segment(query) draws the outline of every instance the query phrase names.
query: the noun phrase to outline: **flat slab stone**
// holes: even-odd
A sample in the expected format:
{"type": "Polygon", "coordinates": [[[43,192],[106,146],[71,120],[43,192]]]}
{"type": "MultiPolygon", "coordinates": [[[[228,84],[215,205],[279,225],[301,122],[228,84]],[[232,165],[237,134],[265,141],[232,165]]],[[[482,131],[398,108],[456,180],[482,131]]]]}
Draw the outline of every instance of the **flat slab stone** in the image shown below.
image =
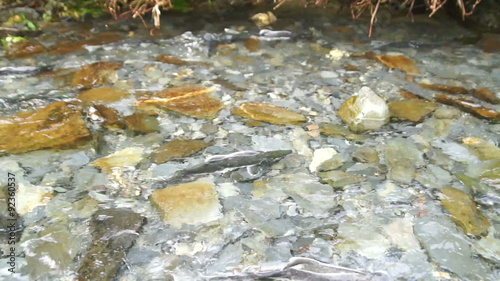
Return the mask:
{"type": "Polygon", "coordinates": [[[305,116],[295,112],[288,110],[284,108],[278,107],[271,104],[263,103],[242,103],[239,107],[233,108],[232,113],[243,117],[259,121],[262,121],[274,124],[287,125],[298,125],[304,123],[306,120],[305,116]]]}
{"type": "Polygon", "coordinates": [[[90,137],[90,133],[79,109],[64,102],[60,101],[48,105],[39,109],[34,112],[21,112],[12,117],[0,118],[0,152],[13,153],[22,153],[35,150],[50,148],[71,148],[82,143],[90,137]]]}

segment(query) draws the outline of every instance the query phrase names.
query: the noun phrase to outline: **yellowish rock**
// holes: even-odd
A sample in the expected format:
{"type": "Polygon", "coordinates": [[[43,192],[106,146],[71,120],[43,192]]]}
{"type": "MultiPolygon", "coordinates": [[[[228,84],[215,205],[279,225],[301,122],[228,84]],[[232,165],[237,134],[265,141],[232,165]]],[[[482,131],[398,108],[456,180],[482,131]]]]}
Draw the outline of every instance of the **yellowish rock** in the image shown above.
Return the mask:
{"type": "Polygon", "coordinates": [[[211,143],[207,143],[201,140],[186,140],[174,139],[159,147],[153,152],[152,157],[152,161],[157,164],[160,164],[169,161],[174,158],[182,157],[186,157],[191,155],[213,144],[211,143]]]}
{"type": "Polygon", "coordinates": [[[284,108],[278,107],[271,104],[263,103],[242,103],[238,108],[233,108],[232,113],[243,117],[259,121],[262,121],[274,124],[287,125],[298,125],[304,123],[306,120],[305,116],[295,112],[288,110],[284,108]]]}
{"type": "Polygon", "coordinates": [[[482,139],[470,137],[462,139],[463,143],[470,151],[473,154],[483,161],[490,160],[500,160],[500,148],[494,144],[488,142],[482,139]]]}
{"type": "Polygon", "coordinates": [[[37,186],[26,183],[19,182],[17,185],[17,189],[15,197],[16,198],[15,205],[16,211],[20,216],[24,216],[27,213],[33,210],[35,207],[45,205],[53,198],[52,194],[53,190],[51,186],[37,186]]]}
{"type": "Polygon", "coordinates": [[[175,186],[170,186],[160,190],[156,190],[151,194],[150,199],[153,206],[161,212],[163,220],[168,224],[179,229],[183,224],[196,225],[207,223],[218,219],[222,217],[221,208],[215,186],[213,182],[207,179],[200,179],[200,180],[175,186]]]}
{"type": "Polygon", "coordinates": [[[113,168],[124,167],[133,167],[143,160],[144,153],[144,149],[139,147],[129,147],[102,158],[96,160],[89,164],[91,166],[96,166],[101,168],[104,172],[108,173],[112,172],[113,168]]]}
{"type": "Polygon", "coordinates": [[[124,116],[123,120],[130,131],[146,134],[158,131],[159,129],[159,123],[156,117],[141,112],[137,112],[133,114],[125,117],[124,116]]]}
{"type": "Polygon", "coordinates": [[[95,88],[88,90],[80,92],[77,96],[77,98],[84,102],[112,102],[117,101],[123,98],[125,98],[129,95],[128,91],[114,87],[102,87],[98,88],[95,88]]]}
{"type": "Polygon", "coordinates": [[[250,18],[259,28],[262,28],[270,25],[277,21],[277,19],[275,15],[270,11],[266,12],[268,13],[258,13],[254,15],[250,18]]]}
{"type": "Polygon", "coordinates": [[[33,112],[22,112],[12,117],[0,118],[0,152],[13,153],[22,153],[30,151],[48,148],[71,148],[84,142],[90,138],[90,133],[85,123],[80,110],[64,102],[60,101],[48,105],[33,112]]]}
{"type": "Polygon", "coordinates": [[[83,66],[77,71],[75,73],[72,80],[72,86],[79,88],[89,88],[94,86],[101,85],[111,82],[115,82],[118,78],[117,79],[116,69],[120,68],[122,65],[121,63],[105,62],[99,62],[83,66]]]}
{"type": "Polygon", "coordinates": [[[219,100],[209,96],[209,94],[214,90],[211,88],[207,88],[201,85],[185,85],[183,86],[173,87],[156,93],[152,95],[147,95],[140,98],[134,105],[137,109],[142,110],[151,114],[156,114],[164,110],[169,110],[188,116],[196,118],[209,119],[215,118],[220,110],[222,109],[222,102],[219,100]]]}
{"type": "Polygon", "coordinates": [[[441,201],[443,208],[449,212],[452,219],[457,225],[463,229],[465,233],[472,235],[479,236],[486,234],[490,224],[488,220],[481,214],[471,196],[460,190],[450,187],[446,187],[442,189],[443,197],[441,201]]]}
{"type": "Polygon", "coordinates": [[[355,132],[361,132],[371,130],[378,130],[389,121],[389,110],[385,100],[376,94],[368,87],[362,87],[359,92],[346,100],[341,106],[337,114],[349,127],[349,129],[355,132]]]}
{"type": "Polygon", "coordinates": [[[434,111],[438,107],[434,102],[430,102],[420,99],[411,99],[409,100],[393,101],[388,104],[390,112],[392,117],[396,117],[400,119],[408,120],[413,122],[417,122],[421,121],[424,117],[434,111]]]}
{"type": "Polygon", "coordinates": [[[405,57],[401,55],[395,55],[397,56],[389,55],[376,55],[375,54],[374,59],[380,62],[386,66],[386,67],[399,69],[405,72],[405,73],[414,75],[419,73],[418,69],[415,65],[415,61],[411,59],[405,57]]]}

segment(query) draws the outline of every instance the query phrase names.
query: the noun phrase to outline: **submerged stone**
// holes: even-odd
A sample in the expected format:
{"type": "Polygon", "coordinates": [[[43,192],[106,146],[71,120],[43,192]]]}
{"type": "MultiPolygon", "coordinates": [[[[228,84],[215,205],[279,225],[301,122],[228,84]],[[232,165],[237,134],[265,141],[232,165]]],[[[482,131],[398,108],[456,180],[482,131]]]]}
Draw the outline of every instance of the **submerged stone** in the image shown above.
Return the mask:
{"type": "Polygon", "coordinates": [[[244,41],[244,44],[247,50],[248,50],[251,52],[255,52],[259,51],[261,47],[260,44],[260,40],[257,38],[249,38],[244,41]]]}
{"type": "Polygon", "coordinates": [[[321,165],[330,160],[337,154],[337,150],[336,152],[335,149],[331,148],[322,148],[314,151],[313,158],[309,167],[309,170],[313,173],[315,173],[321,165]]]}
{"type": "Polygon", "coordinates": [[[95,88],[80,92],[77,96],[77,98],[84,102],[112,102],[117,101],[128,96],[128,91],[114,87],[107,87],[103,87],[95,88]]]}
{"type": "Polygon", "coordinates": [[[215,189],[215,185],[210,179],[200,179],[200,180],[175,186],[167,186],[166,188],[153,191],[150,197],[150,201],[154,207],[160,211],[163,219],[166,223],[176,228],[181,228],[183,224],[196,225],[207,223],[221,218],[222,216],[218,195],[215,189]]]}
{"type": "Polygon", "coordinates": [[[316,174],[320,177],[321,181],[321,182],[326,183],[336,188],[343,188],[348,185],[361,182],[365,180],[363,177],[351,174],[341,171],[328,171],[326,172],[319,172],[316,174]]]}
{"type": "Polygon", "coordinates": [[[441,200],[443,208],[449,212],[454,222],[463,229],[465,233],[472,235],[479,236],[486,234],[490,224],[488,220],[481,214],[472,198],[467,194],[457,189],[450,187],[446,187],[441,190],[444,196],[441,200]]]}
{"type": "Polygon", "coordinates": [[[188,62],[171,56],[165,55],[158,55],[156,59],[161,62],[167,63],[170,64],[182,66],[184,65],[188,65],[190,63],[188,62]]]}
{"type": "Polygon", "coordinates": [[[6,51],[6,55],[5,56],[10,59],[16,59],[23,58],[27,57],[46,52],[46,48],[41,44],[37,42],[27,40],[23,40],[21,41],[16,43],[10,44],[9,45],[6,51]]]}
{"type": "Polygon", "coordinates": [[[124,261],[128,251],[132,246],[139,235],[139,231],[145,222],[145,218],[129,209],[119,208],[113,209],[102,209],[97,211],[92,215],[91,226],[91,231],[93,240],[84,257],[78,270],[78,280],[113,280],[115,277],[120,267],[124,261]]]}
{"type": "Polygon", "coordinates": [[[50,186],[42,186],[44,185],[37,186],[27,183],[18,182],[17,189],[15,197],[16,203],[14,206],[17,213],[22,216],[32,211],[35,207],[46,205],[53,197],[52,193],[54,189],[50,186]]]}
{"type": "Polygon", "coordinates": [[[426,101],[421,99],[411,99],[407,100],[395,101],[389,103],[389,108],[392,117],[396,117],[400,119],[407,120],[414,122],[419,122],[427,115],[434,111],[437,107],[435,103],[426,101]]]}
{"type": "Polygon", "coordinates": [[[173,87],[153,94],[142,97],[133,105],[138,109],[145,111],[152,114],[156,114],[164,110],[170,110],[190,117],[206,119],[212,119],[216,117],[218,113],[222,108],[222,103],[220,100],[210,97],[209,94],[214,89],[198,85],[185,85],[181,86],[173,87]]]}
{"type": "Polygon", "coordinates": [[[259,121],[262,121],[274,124],[285,125],[298,125],[304,123],[306,120],[305,116],[295,112],[279,107],[266,103],[242,103],[239,107],[233,108],[232,113],[243,117],[259,121]]]}
{"type": "Polygon", "coordinates": [[[106,128],[111,130],[124,129],[126,125],[122,122],[120,117],[118,113],[113,109],[101,104],[97,104],[93,106],[96,110],[96,114],[97,114],[104,119],[104,120],[101,125],[106,128]]]}
{"type": "Polygon", "coordinates": [[[376,94],[368,87],[362,87],[358,93],[349,98],[343,103],[338,111],[338,115],[349,127],[352,131],[359,132],[370,130],[378,130],[389,121],[389,110],[385,100],[376,94]]]}
{"type": "Polygon", "coordinates": [[[494,109],[482,106],[470,100],[464,99],[455,99],[445,95],[436,95],[436,101],[445,104],[454,106],[479,118],[489,120],[496,122],[500,121],[500,113],[494,109]]]}
{"type": "Polygon", "coordinates": [[[347,128],[341,125],[328,123],[321,123],[319,126],[320,133],[322,134],[330,137],[346,139],[351,140],[362,140],[368,138],[368,136],[356,134],[352,132],[347,128]]]}
{"type": "Polygon", "coordinates": [[[489,90],[485,88],[477,88],[472,90],[472,93],[475,98],[488,102],[492,104],[500,104],[500,98],[499,98],[493,93],[489,90]]]}
{"type": "Polygon", "coordinates": [[[79,88],[89,88],[95,86],[101,85],[116,81],[117,79],[116,69],[122,67],[122,63],[106,62],[98,62],[91,64],[82,66],[79,70],[75,72],[72,81],[72,86],[79,88]]]}
{"type": "Polygon", "coordinates": [[[64,102],[60,101],[48,105],[39,109],[34,112],[21,112],[12,117],[0,118],[0,152],[11,153],[22,153],[30,151],[48,148],[70,148],[80,144],[89,139],[90,133],[85,123],[80,110],[64,102]]]}
{"type": "Polygon", "coordinates": [[[89,164],[91,166],[95,166],[100,167],[103,171],[107,173],[111,173],[113,168],[120,167],[135,167],[138,163],[142,161],[144,156],[144,149],[139,147],[130,147],[114,152],[114,153],[102,158],[96,160],[89,164]]]}
{"type": "Polygon", "coordinates": [[[352,154],[353,159],[357,162],[363,163],[367,163],[378,164],[380,161],[378,154],[378,152],[372,147],[363,146],[356,149],[352,154]]]}
{"type": "Polygon", "coordinates": [[[50,53],[54,55],[62,55],[73,52],[81,51],[85,50],[85,46],[96,46],[110,43],[118,41],[121,39],[120,33],[114,32],[104,32],[87,39],[75,42],[61,42],[57,44],[51,49],[50,53]]]}
{"type": "Polygon", "coordinates": [[[127,127],[129,131],[145,134],[155,132],[159,130],[159,123],[156,117],[140,112],[136,112],[131,115],[124,117],[123,120],[127,127]]]}
{"type": "Polygon", "coordinates": [[[466,88],[458,86],[445,85],[435,84],[419,83],[418,85],[423,88],[441,92],[449,94],[457,95],[462,94],[468,94],[469,90],[466,88]]]}
{"type": "Polygon", "coordinates": [[[489,160],[500,159],[500,148],[494,144],[478,138],[469,137],[463,139],[463,145],[468,148],[471,153],[476,156],[482,161],[489,160]]]}
{"type": "Polygon", "coordinates": [[[424,165],[425,163],[423,159],[422,153],[411,140],[399,138],[388,141],[385,147],[385,160],[389,171],[386,178],[404,183],[410,183],[415,176],[416,168],[424,165]]]}
{"type": "Polygon", "coordinates": [[[200,151],[205,148],[212,145],[212,143],[208,143],[204,141],[200,140],[186,140],[174,139],[159,147],[155,149],[151,157],[154,163],[159,164],[169,161],[175,158],[187,157],[195,153],[200,151]]]}
{"type": "Polygon", "coordinates": [[[415,65],[415,61],[404,56],[400,55],[392,56],[394,55],[376,55],[375,54],[374,59],[380,62],[389,68],[394,68],[399,69],[403,71],[408,74],[419,74],[419,70],[418,69],[415,65]]]}

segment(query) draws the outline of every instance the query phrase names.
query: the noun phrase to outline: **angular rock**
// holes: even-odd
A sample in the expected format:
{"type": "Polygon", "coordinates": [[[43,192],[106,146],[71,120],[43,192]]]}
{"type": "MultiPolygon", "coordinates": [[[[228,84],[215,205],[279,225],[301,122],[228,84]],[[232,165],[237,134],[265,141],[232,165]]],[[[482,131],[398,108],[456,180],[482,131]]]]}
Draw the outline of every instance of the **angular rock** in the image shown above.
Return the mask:
{"type": "Polygon", "coordinates": [[[419,70],[418,69],[415,65],[415,61],[411,59],[409,59],[401,55],[395,55],[397,56],[389,55],[376,55],[375,54],[374,59],[380,62],[389,68],[393,68],[400,69],[406,73],[412,75],[419,74],[419,70]]]}
{"type": "Polygon", "coordinates": [[[441,200],[443,208],[449,212],[454,222],[463,229],[466,234],[477,236],[481,236],[487,234],[488,228],[490,224],[488,220],[481,214],[472,198],[467,194],[460,190],[450,187],[446,187],[441,190],[444,196],[441,200]]]}
{"type": "Polygon", "coordinates": [[[341,106],[337,114],[349,127],[351,131],[360,132],[370,130],[378,130],[389,121],[389,109],[384,99],[377,95],[368,87],[362,87],[359,92],[346,100],[341,106]]]}
{"type": "Polygon", "coordinates": [[[72,81],[72,86],[79,88],[89,88],[95,86],[101,85],[116,81],[117,79],[116,69],[122,67],[122,63],[106,62],[99,62],[91,64],[82,66],[79,70],[75,72],[72,81]]]}
{"type": "Polygon", "coordinates": [[[69,148],[80,144],[89,139],[90,133],[85,123],[80,110],[64,102],[60,101],[48,105],[39,109],[34,112],[21,112],[13,117],[0,118],[0,152],[11,153],[22,153],[35,150],[49,148],[69,148]]]}
{"type": "Polygon", "coordinates": [[[476,156],[482,161],[500,159],[500,148],[494,144],[478,138],[469,137],[462,140],[464,146],[468,148],[471,153],[476,156]]]}
{"type": "Polygon", "coordinates": [[[102,158],[97,159],[89,164],[91,166],[96,166],[101,168],[104,172],[108,173],[112,172],[113,168],[118,167],[135,167],[138,163],[142,161],[144,156],[144,149],[139,147],[128,147],[102,158]]]}
{"type": "Polygon", "coordinates": [[[352,132],[347,128],[344,126],[336,124],[326,123],[321,123],[319,126],[320,133],[322,134],[330,137],[346,139],[351,140],[362,140],[368,138],[369,136],[362,135],[356,134],[352,132]]]}
{"type": "Polygon", "coordinates": [[[314,151],[313,158],[309,167],[309,169],[311,173],[315,173],[321,165],[330,160],[337,154],[337,150],[336,152],[335,149],[331,148],[322,148],[314,151]]]}
{"type": "Polygon", "coordinates": [[[53,188],[50,186],[37,186],[26,183],[19,182],[17,185],[17,189],[15,197],[16,201],[15,208],[18,215],[23,216],[31,211],[35,208],[39,206],[46,205],[53,197],[53,188]]]}
{"type": "Polygon", "coordinates": [[[363,177],[358,176],[341,171],[328,171],[326,172],[318,172],[317,174],[320,178],[322,183],[326,183],[330,185],[335,188],[343,188],[348,185],[361,182],[365,180],[363,177]]]}
{"type": "Polygon", "coordinates": [[[380,161],[378,154],[378,153],[375,149],[371,147],[364,146],[356,149],[352,154],[353,159],[358,162],[363,163],[367,163],[378,164],[380,161]]]}
{"type": "Polygon", "coordinates": [[[107,87],[102,87],[90,89],[79,93],[76,98],[77,98],[84,102],[114,102],[124,98],[128,97],[129,95],[128,91],[114,87],[109,87],[105,86],[107,87]]]}
{"type": "Polygon", "coordinates": [[[175,186],[169,186],[163,189],[153,191],[150,197],[150,201],[154,207],[160,211],[163,219],[166,223],[176,228],[181,228],[183,224],[196,225],[207,223],[222,218],[221,207],[215,187],[213,182],[207,179],[200,179],[200,180],[175,186]]]}
{"type": "Polygon", "coordinates": [[[455,99],[445,95],[436,95],[436,101],[441,103],[450,105],[454,106],[479,118],[489,120],[496,122],[500,120],[500,113],[495,110],[491,108],[484,107],[470,100],[462,99],[455,99]]]}
{"type": "Polygon", "coordinates": [[[174,139],[159,147],[155,149],[151,156],[152,161],[157,164],[159,164],[170,161],[172,159],[176,158],[187,157],[195,153],[200,151],[205,148],[212,145],[212,143],[208,143],[204,141],[200,140],[186,140],[174,139]]]}
{"type": "Polygon", "coordinates": [[[341,223],[338,228],[338,235],[341,239],[339,244],[337,244],[338,249],[344,254],[347,255],[350,251],[354,251],[370,259],[382,259],[390,246],[389,240],[379,233],[379,230],[372,226],[366,223],[341,223]]]}
{"type": "Polygon", "coordinates": [[[93,106],[96,110],[96,112],[101,118],[105,119],[104,120],[101,125],[106,128],[112,130],[120,129],[124,129],[125,128],[125,124],[119,119],[121,119],[119,115],[115,110],[105,106],[101,104],[97,104],[93,106]]]}
{"type": "Polygon", "coordinates": [[[239,107],[233,108],[232,113],[243,117],[248,118],[259,121],[262,121],[274,124],[285,125],[298,125],[304,123],[306,120],[305,116],[295,112],[287,110],[287,109],[275,106],[271,104],[263,103],[242,103],[239,107]]]}
{"type": "Polygon", "coordinates": [[[271,12],[270,11],[266,13],[258,13],[254,15],[250,18],[259,28],[262,28],[270,25],[274,23],[277,19],[275,15],[271,12]]]}
{"type": "Polygon", "coordinates": [[[140,112],[136,112],[131,115],[124,117],[123,120],[129,130],[135,132],[145,134],[155,132],[159,130],[159,123],[156,117],[140,112]]]}
{"type": "Polygon", "coordinates": [[[408,100],[394,101],[389,103],[389,109],[392,117],[396,117],[400,119],[407,120],[414,122],[419,122],[427,115],[434,111],[438,107],[434,102],[430,102],[420,99],[410,99],[408,100]]]}
{"type": "Polygon", "coordinates": [[[22,41],[15,43],[9,45],[7,49],[6,54],[5,56],[10,59],[16,59],[23,58],[31,56],[42,53],[46,51],[46,49],[44,46],[37,42],[26,40],[22,40],[22,41]]]}
{"type": "Polygon", "coordinates": [[[404,183],[410,183],[416,175],[416,168],[424,165],[425,163],[423,159],[422,153],[411,140],[400,138],[397,139],[389,140],[385,147],[385,160],[389,171],[386,178],[404,183]]]}
{"type": "Polygon", "coordinates": [[[182,66],[184,65],[188,65],[189,63],[189,62],[173,57],[166,55],[158,55],[156,59],[161,62],[167,63],[170,64],[182,66]]]}
{"type": "Polygon", "coordinates": [[[120,267],[124,261],[128,251],[132,246],[139,235],[138,233],[145,222],[145,218],[129,209],[121,208],[103,209],[97,211],[92,215],[91,226],[91,232],[93,237],[93,241],[82,260],[78,273],[78,280],[113,280],[115,277],[120,267]]]}
{"type": "Polygon", "coordinates": [[[470,91],[466,88],[458,86],[443,85],[437,84],[433,84],[419,83],[418,85],[423,88],[441,92],[449,94],[457,95],[462,94],[468,94],[470,91]]]}
{"type": "Polygon", "coordinates": [[[169,110],[188,116],[196,118],[209,119],[215,118],[220,110],[222,109],[222,102],[217,99],[210,97],[209,94],[214,89],[204,87],[200,85],[186,85],[182,86],[174,87],[155,93],[154,95],[149,95],[142,97],[133,105],[138,109],[145,111],[152,114],[156,114],[164,110],[169,110]]]}

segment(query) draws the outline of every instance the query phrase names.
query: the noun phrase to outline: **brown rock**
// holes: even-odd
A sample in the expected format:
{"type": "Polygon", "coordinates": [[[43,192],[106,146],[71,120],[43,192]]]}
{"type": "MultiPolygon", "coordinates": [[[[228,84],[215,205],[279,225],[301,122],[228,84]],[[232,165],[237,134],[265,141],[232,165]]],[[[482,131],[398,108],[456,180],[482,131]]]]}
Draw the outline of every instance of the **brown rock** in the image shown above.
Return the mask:
{"type": "Polygon", "coordinates": [[[392,117],[396,117],[402,119],[409,120],[413,122],[417,122],[422,121],[423,117],[427,115],[435,110],[437,106],[434,102],[430,102],[420,99],[412,99],[408,100],[395,101],[390,102],[388,106],[392,117]]]}
{"type": "Polygon", "coordinates": [[[256,38],[249,38],[244,41],[244,43],[245,47],[251,52],[255,52],[259,51],[261,47],[260,42],[260,40],[256,38]]]}
{"type": "MultiPolygon", "coordinates": [[[[415,65],[415,61],[411,59],[405,57],[401,55],[394,56],[390,55],[376,55],[375,54],[374,59],[380,62],[386,66],[386,67],[400,69],[406,73],[409,74],[418,74],[419,72],[418,68],[415,65]]],[[[368,54],[365,56],[369,57],[368,54]]]]}
{"type": "Polygon", "coordinates": [[[101,116],[104,120],[105,121],[101,124],[106,128],[112,130],[120,129],[124,129],[125,128],[125,124],[120,120],[120,117],[118,113],[113,109],[106,107],[105,105],[98,104],[93,107],[97,110],[97,114],[101,116]]]}
{"type": "Polygon", "coordinates": [[[486,234],[490,224],[488,220],[481,214],[472,198],[467,194],[460,190],[450,187],[446,187],[442,189],[443,197],[441,201],[443,208],[449,212],[452,219],[457,225],[463,229],[465,233],[472,235],[479,236],[486,234]]]}
{"type": "Polygon", "coordinates": [[[121,34],[114,32],[104,32],[87,39],[76,42],[72,42],[64,41],[60,42],[54,46],[50,52],[50,54],[59,55],[85,50],[84,46],[87,45],[94,46],[106,44],[114,42],[121,40],[121,34]]]}
{"type": "Polygon", "coordinates": [[[400,96],[406,99],[419,99],[420,97],[408,91],[404,90],[400,90],[400,96]]]}
{"type": "Polygon", "coordinates": [[[112,102],[117,101],[128,96],[128,91],[114,87],[110,87],[106,86],[106,87],[95,88],[88,90],[80,92],[77,96],[77,98],[84,102],[112,102]]]}
{"type": "Polygon", "coordinates": [[[19,42],[11,44],[8,48],[6,53],[6,57],[10,59],[16,59],[21,58],[28,57],[33,55],[42,53],[46,51],[45,47],[39,43],[32,41],[26,40],[24,40],[19,42]]]}
{"type": "Polygon", "coordinates": [[[224,79],[220,78],[217,78],[211,81],[214,83],[220,85],[228,89],[236,91],[245,91],[248,89],[240,87],[231,83],[224,79]]]}
{"type": "Polygon", "coordinates": [[[500,51],[500,34],[496,34],[486,33],[487,34],[483,34],[482,38],[477,42],[477,45],[487,53],[498,52],[500,51]]]}
{"type": "Polygon", "coordinates": [[[345,65],[344,68],[343,66],[344,70],[349,71],[359,71],[359,68],[358,67],[354,65],[348,64],[349,65],[345,65]]]}
{"type": "Polygon", "coordinates": [[[274,124],[287,125],[298,125],[304,123],[306,120],[305,116],[283,108],[274,106],[275,105],[264,103],[242,103],[238,108],[233,108],[232,113],[243,117],[259,121],[262,121],[274,124]]]}
{"type": "Polygon", "coordinates": [[[153,114],[157,113],[162,110],[169,110],[188,116],[196,118],[210,119],[215,118],[217,114],[222,108],[222,102],[217,99],[210,97],[209,94],[213,89],[204,87],[200,85],[186,85],[182,86],[174,87],[155,93],[154,95],[147,95],[141,98],[136,102],[135,107],[146,112],[153,114]]]}
{"type": "Polygon", "coordinates": [[[477,88],[472,90],[472,93],[475,98],[494,104],[500,104],[500,100],[497,96],[487,89],[485,88],[477,88]]]}
{"type": "Polygon", "coordinates": [[[80,88],[91,88],[89,87],[105,84],[116,80],[116,69],[120,68],[122,65],[121,63],[105,62],[99,62],[83,66],[77,71],[75,73],[72,80],[72,86],[80,88]]]}
{"type": "Polygon", "coordinates": [[[156,117],[143,113],[137,112],[133,114],[125,117],[124,116],[124,121],[129,130],[131,131],[145,134],[155,132],[159,130],[159,123],[156,117]]]}
{"type": "Polygon", "coordinates": [[[162,213],[162,217],[164,221],[174,227],[179,228],[184,224],[196,225],[206,223],[220,218],[222,215],[220,211],[221,208],[214,183],[207,180],[200,179],[200,180],[175,186],[170,186],[160,190],[156,190],[151,194],[150,199],[152,205],[162,213]]]}
{"type": "Polygon", "coordinates": [[[457,95],[458,94],[468,94],[469,90],[463,87],[457,86],[444,85],[434,84],[419,83],[419,86],[423,88],[438,91],[445,93],[457,95]]]}
{"type": "Polygon", "coordinates": [[[156,59],[161,62],[182,66],[184,65],[188,65],[189,63],[189,62],[173,57],[166,55],[158,55],[156,59]]]}
{"type": "Polygon", "coordinates": [[[493,121],[498,122],[500,119],[500,113],[491,108],[484,107],[470,100],[462,99],[453,99],[448,96],[444,95],[436,95],[436,101],[445,104],[454,106],[465,112],[467,112],[479,118],[493,121]]]}
{"type": "Polygon", "coordinates": [[[211,143],[207,143],[201,140],[184,140],[174,139],[159,147],[155,149],[152,155],[152,161],[157,164],[160,164],[171,160],[172,159],[182,157],[187,157],[213,144],[211,143]]]}
{"type": "Polygon", "coordinates": [[[30,151],[48,148],[66,148],[73,147],[89,139],[90,133],[85,123],[82,115],[79,109],[73,107],[64,102],[60,101],[48,105],[33,112],[22,112],[13,117],[0,118],[0,152],[13,153],[22,153],[30,151]]]}

